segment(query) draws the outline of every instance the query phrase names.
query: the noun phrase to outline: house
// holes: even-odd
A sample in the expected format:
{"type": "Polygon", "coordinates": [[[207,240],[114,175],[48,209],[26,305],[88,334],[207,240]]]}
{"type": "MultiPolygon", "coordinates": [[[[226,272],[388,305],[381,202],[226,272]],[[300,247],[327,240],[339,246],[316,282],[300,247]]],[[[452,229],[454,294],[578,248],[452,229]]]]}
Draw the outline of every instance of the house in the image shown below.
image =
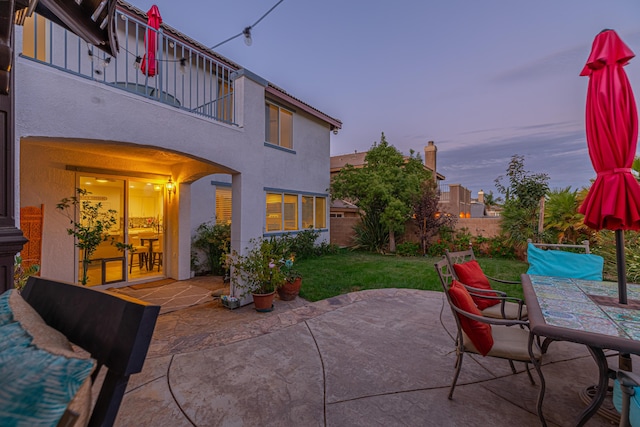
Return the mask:
{"type": "Polygon", "coordinates": [[[74,195],[77,187],[91,192],[82,199],[116,211],[118,220],[109,237],[149,249],[149,258],[139,262],[105,241],[92,259],[89,285],[113,287],[165,277],[181,280],[190,277],[191,236],[200,223],[216,220],[231,221],[232,248],[242,252],[252,238],[297,232],[312,227],[320,232],[320,240],[329,241],[329,133],[342,127],[342,123],[164,23],[157,29],[147,25],[147,13],[125,2],[118,2],[112,19],[105,18],[105,25],[115,33],[120,54],[113,56],[88,44],[64,27],[36,13],[15,28],[15,136],[16,206],[22,209],[42,206],[41,275],[57,280],[77,283],[81,261],[79,252],[66,230],[70,222],[55,206],[61,199],[74,195]],[[145,36],[156,39],[156,52],[145,52],[145,36]]]}

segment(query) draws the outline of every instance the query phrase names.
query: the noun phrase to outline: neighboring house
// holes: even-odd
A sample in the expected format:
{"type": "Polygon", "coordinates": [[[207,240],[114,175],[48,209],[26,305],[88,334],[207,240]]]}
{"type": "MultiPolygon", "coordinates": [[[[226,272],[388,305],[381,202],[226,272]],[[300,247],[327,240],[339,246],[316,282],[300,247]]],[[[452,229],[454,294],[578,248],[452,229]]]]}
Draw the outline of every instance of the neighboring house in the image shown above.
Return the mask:
{"type": "Polygon", "coordinates": [[[470,218],[483,218],[488,217],[485,204],[474,201],[472,201],[470,207],[470,218]]]}
{"type": "MultiPolygon", "coordinates": [[[[463,218],[469,218],[471,214],[471,191],[458,184],[444,184],[445,177],[437,171],[437,147],[433,141],[428,141],[428,145],[424,147],[424,167],[431,172],[440,192],[439,209],[444,212],[463,218]]],[[[345,247],[353,234],[352,227],[353,220],[342,218],[356,216],[358,209],[350,209],[349,215],[345,215],[345,205],[355,206],[343,200],[334,200],[331,205],[331,242],[345,247]]],[[[367,152],[331,156],[331,177],[340,172],[347,164],[357,168],[362,168],[366,163],[365,159],[367,152]]]]}
{"type": "Polygon", "coordinates": [[[15,83],[16,207],[44,206],[41,265],[42,276],[77,283],[80,260],[72,237],[67,234],[68,219],[55,208],[57,203],[80,187],[90,190],[89,200],[115,210],[120,220],[112,234],[115,239],[151,249],[154,255],[141,264],[105,243],[99,248],[92,266],[91,284],[125,285],[132,281],[166,277],[182,280],[190,277],[191,235],[201,223],[209,221],[231,222],[232,248],[241,252],[253,238],[315,228],[323,241],[329,241],[329,133],[342,127],[342,123],[163,23],[158,30],[155,75],[145,53],[145,34],[149,31],[145,12],[119,1],[114,22],[121,52],[114,58],[92,47],[62,27],[36,14],[15,28],[15,83]],[[142,64],[150,75],[145,75],[140,68],[142,64]]]}

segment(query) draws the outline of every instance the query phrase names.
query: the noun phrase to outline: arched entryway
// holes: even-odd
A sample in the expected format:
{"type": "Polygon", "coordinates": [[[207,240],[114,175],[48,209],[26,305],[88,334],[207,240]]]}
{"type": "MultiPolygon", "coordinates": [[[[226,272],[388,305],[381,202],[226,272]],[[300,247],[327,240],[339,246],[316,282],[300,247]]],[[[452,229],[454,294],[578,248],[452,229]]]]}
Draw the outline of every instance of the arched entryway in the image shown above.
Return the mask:
{"type": "Polygon", "coordinates": [[[166,277],[178,278],[178,265],[186,256],[187,264],[190,256],[189,246],[183,243],[189,239],[190,204],[181,199],[180,188],[189,189],[192,182],[209,175],[234,172],[218,164],[181,153],[127,143],[88,140],[28,137],[22,139],[20,149],[20,207],[44,205],[42,252],[42,275],[78,283],[83,274],[82,251],[75,247],[73,238],[66,233],[71,223],[56,206],[62,198],[74,196],[78,187],[89,192],[81,198],[115,212],[116,222],[90,260],[88,286],[116,286],[138,281],[146,281],[166,277]],[[128,249],[121,251],[115,246],[116,242],[125,243],[135,248],[133,252],[128,249]]]}

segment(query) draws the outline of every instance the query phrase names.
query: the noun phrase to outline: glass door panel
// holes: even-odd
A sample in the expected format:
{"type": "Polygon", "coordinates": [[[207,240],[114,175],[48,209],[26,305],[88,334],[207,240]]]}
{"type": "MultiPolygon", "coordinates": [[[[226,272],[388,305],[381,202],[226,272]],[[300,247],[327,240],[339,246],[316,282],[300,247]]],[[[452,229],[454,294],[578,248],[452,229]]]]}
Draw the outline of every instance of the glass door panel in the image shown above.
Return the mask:
{"type": "Polygon", "coordinates": [[[111,178],[91,176],[79,176],[79,186],[88,192],[80,197],[80,217],[79,221],[84,226],[94,230],[100,223],[109,225],[104,227],[103,241],[96,247],[94,252],[88,255],[84,249],[79,248],[79,258],[78,279],[81,284],[86,275],[86,286],[94,286],[126,280],[124,268],[126,262],[125,253],[117,248],[116,243],[125,241],[124,198],[124,180],[111,178]],[[88,261],[84,262],[86,256],[88,261]]]}
{"type": "Polygon", "coordinates": [[[128,180],[128,227],[129,243],[136,248],[129,260],[128,272],[130,281],[151,276],[163,275],[164,229],[164,183],[156,181],[128,180]]]}

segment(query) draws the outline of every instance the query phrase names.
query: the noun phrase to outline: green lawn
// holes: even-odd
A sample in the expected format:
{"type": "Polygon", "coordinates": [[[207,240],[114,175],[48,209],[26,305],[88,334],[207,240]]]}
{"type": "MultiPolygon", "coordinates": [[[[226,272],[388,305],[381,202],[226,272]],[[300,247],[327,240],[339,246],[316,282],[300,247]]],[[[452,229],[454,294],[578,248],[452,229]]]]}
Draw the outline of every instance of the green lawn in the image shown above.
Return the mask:
{"type": "MultiPolygon", "coordinates": [[[[303,279],[300,296],[310,301],[316,301],[359,290],[387,288],[407,288],[442,291],[434,265],[440,258],[424,257],[403,257],[356,252],[344,250],[337,254],[297,261],[296,268],[302,273],[303,279]]],[[[526,272],[528,265],[522,261],[487,258],[479,258],[479,263],[487,275],[508,280],[520,280],[520,274],[526,272]]],[[[495,288],[506,292],[511,296],[522,298],[521,288],[516,285],[496,285],[495,288]]]]}

